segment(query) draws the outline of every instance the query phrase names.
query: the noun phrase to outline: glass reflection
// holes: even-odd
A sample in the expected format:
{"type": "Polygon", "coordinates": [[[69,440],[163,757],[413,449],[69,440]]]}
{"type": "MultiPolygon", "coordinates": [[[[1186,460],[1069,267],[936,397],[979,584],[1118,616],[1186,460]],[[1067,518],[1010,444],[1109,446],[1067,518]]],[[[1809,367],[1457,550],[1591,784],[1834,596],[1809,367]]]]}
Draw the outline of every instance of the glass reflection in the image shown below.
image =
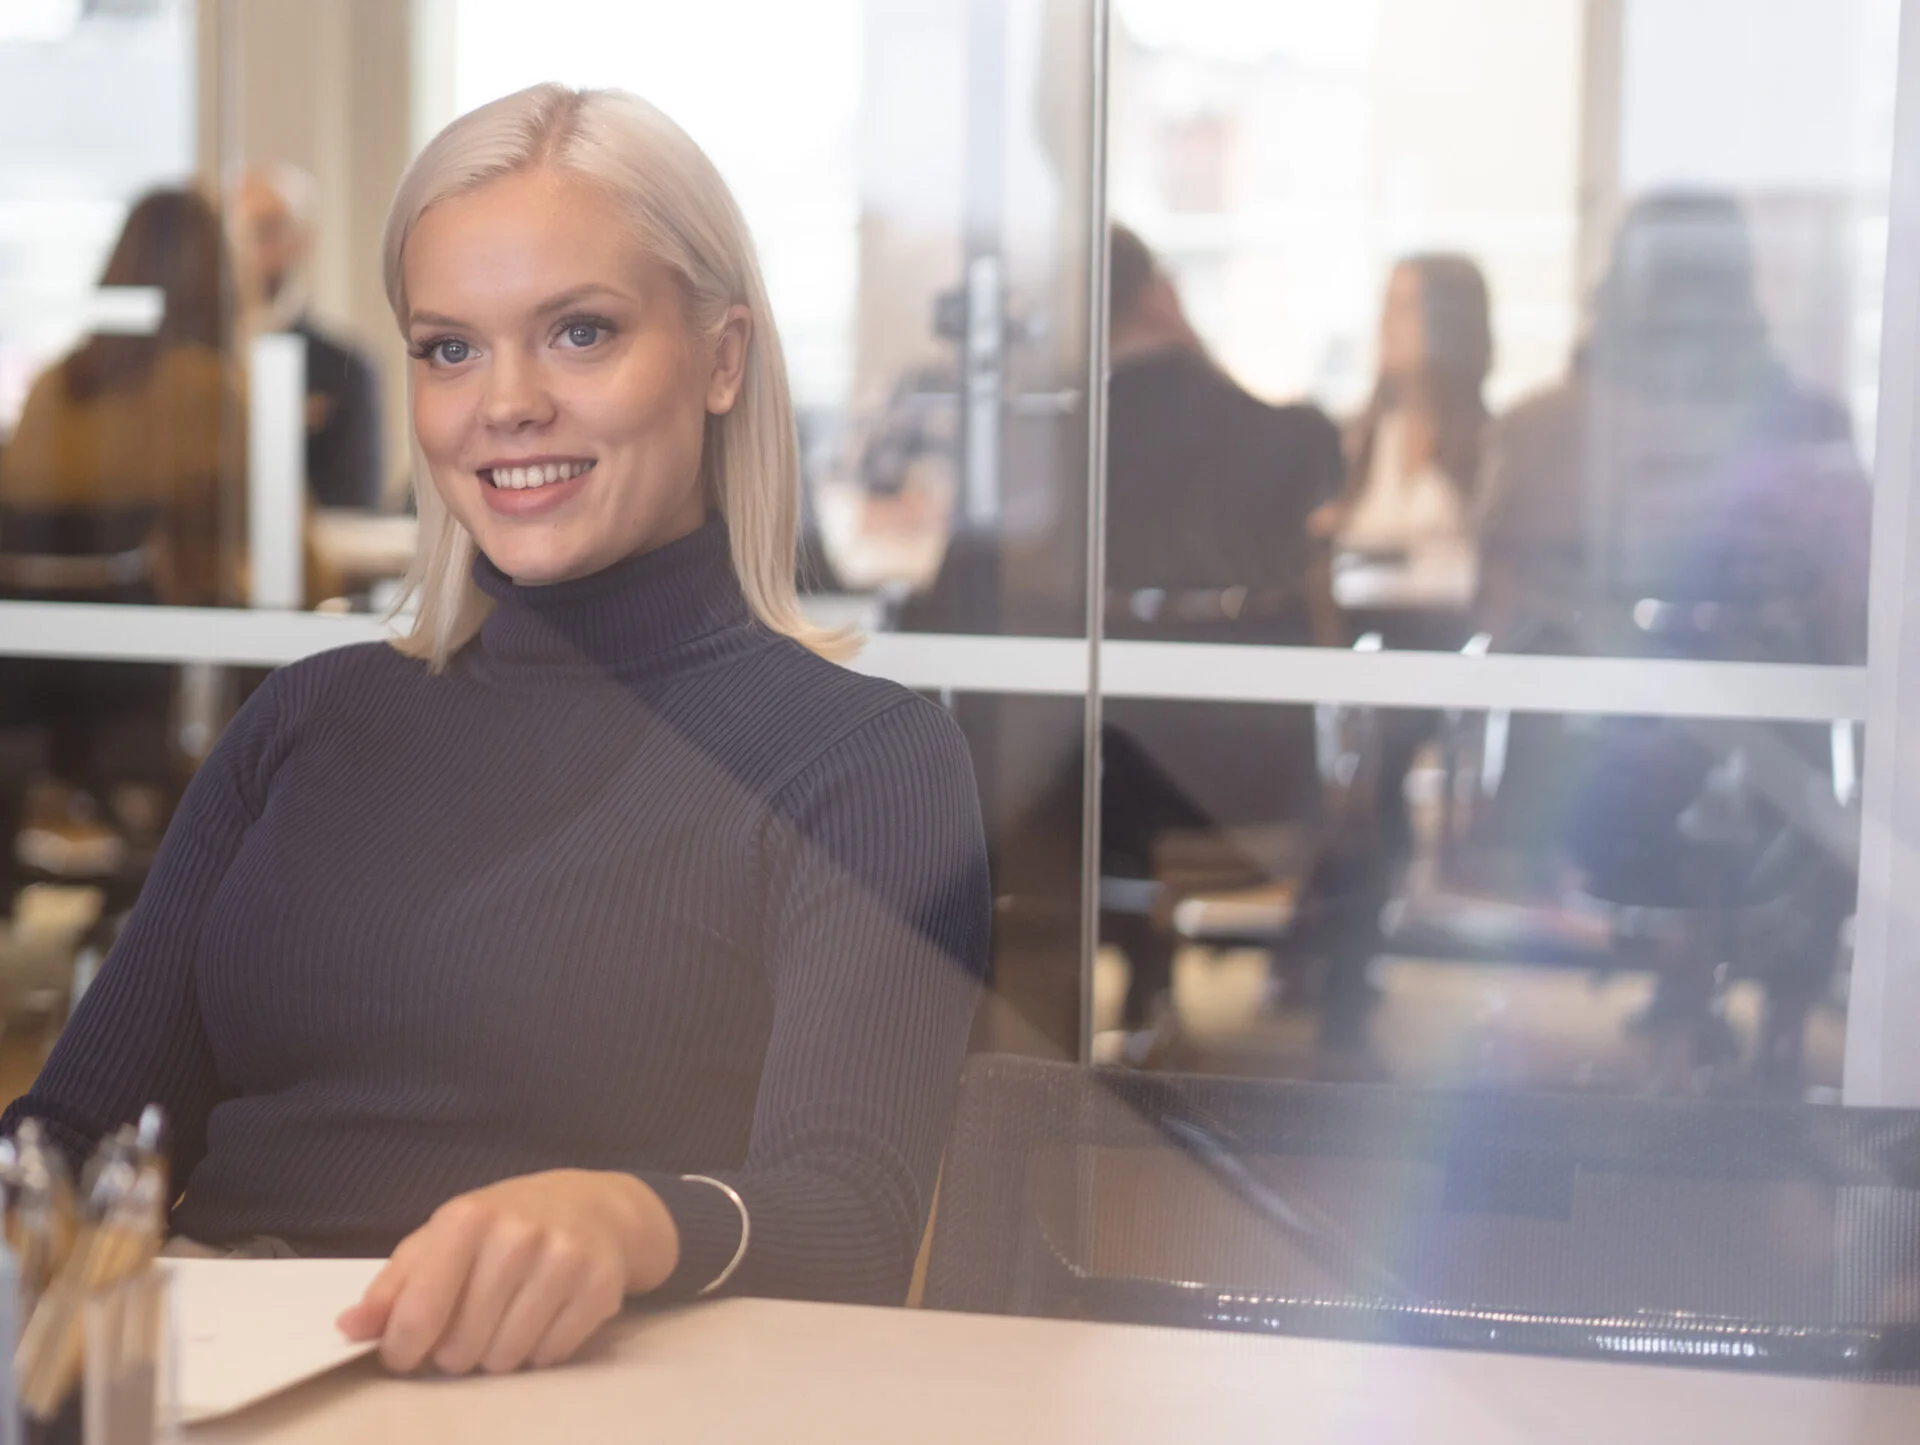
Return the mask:
{"type": "MultiPolygon", "coordinates": [[[[1425,6],[1378,0],[1327,19],[1117,4],[1111,194],[1131,227],[1114,237],[1107,636],[1118,639],[1809,665],[1863,664],[1874,391],[1886,225],[1894,5],[1852,0],[1822,22],[1769,11],[1736,57],[1703,7],[1425,6]],[[1159,343],[1243,398],[1231,416],[1168,365],[1144,388],[1119,285],[1139,254],[1166,314],[1159,343]],[[1296,452],[1273,438],[1233,450],[1261,412],[1308,414],[1339,418],[1340,448],[1314,499],[1296,452]],[[1471,52],[1485,84],[1436,113],[1420,84],[1471,52]],[[1824,80],[1783,92],[1773,80],[1817,52],[1824,80]],[[1286,594],[1298,600],[1292,628],[1263,611],[1286,594]]],[[[1805,1091],[1837,1087],[1859,821],[1856,725],[1569,716],[1570,699],[1520,685],[1518,712],[1106,700],[1100,1056],[1215,1071],[1673,1092],[1805,1091]]]]}

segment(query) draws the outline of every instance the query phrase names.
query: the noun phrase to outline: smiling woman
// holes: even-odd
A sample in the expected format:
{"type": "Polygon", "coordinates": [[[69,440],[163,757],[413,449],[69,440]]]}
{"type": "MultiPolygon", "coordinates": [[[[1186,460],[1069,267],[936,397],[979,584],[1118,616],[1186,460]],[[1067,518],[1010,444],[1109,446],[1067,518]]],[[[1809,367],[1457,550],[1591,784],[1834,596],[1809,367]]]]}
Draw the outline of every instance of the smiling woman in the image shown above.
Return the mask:
{"type": "Polygon", "coordinates": [[[674,1299],[725,1291],[899,1301],[922,1232],[987,946],[988,876],[966,743],[943,712],[909,692],[835,667],[794,606],[797,467],[783,363],[749,240],[718,173],[679,128],[635,97],[541,85],[459,119],[423,152],[401,184],[386,242],[388,289],[409,346],[421,535],[418,626],[401,645],[342,648],[276,672],[234,720],[184,798],[135,913],[37,1082],[0,1125],[33,1115],[75,1156],[154,1099],[177,1121],[175,1228],[194,1248],[392,1256],[344,1326],[400,1369],[503,1370],[566,1359],[632,1294],[674,1299]]]}
{"type": "Polygon", "coordinates": [[[635,96],[540,86],[479,108],[433,141],[401,182],[384,243],[388,297],[410,348],[415,449],[424,536],[413,580],[422,603],[409,647],[439,664],[474,633],[487,602],[466,578],[475,545],[518,581],[563,581],[692,531],[710,508],[729,520],[734,567],[752,611],[770,627],[831,655],[846,650],[846,639],[818,633],[796,604],[792,563],[798,516],[798,465],[787,379],[765,291],[740,212],[712,164],[672,121],[635,96]],[[575,477],[546,476],[548,466],[577,468],[575,477]]]}
{"type": "Polygon", "coordinates": [[[725,417],[738,398],[751,331],[751,311],[731,306],[715,338],[693,333],[673,275],[660,261],[634,253],[623,215],[606,192],[576,176],[537,170],[503,178],[433,207],[416,223],[404,262],[416,433],[437,493],[454,519],[494,562],[519,582],[562,582],[690,534],[705,518],[708,488],[698,465],[709,417],[725,417]]]}

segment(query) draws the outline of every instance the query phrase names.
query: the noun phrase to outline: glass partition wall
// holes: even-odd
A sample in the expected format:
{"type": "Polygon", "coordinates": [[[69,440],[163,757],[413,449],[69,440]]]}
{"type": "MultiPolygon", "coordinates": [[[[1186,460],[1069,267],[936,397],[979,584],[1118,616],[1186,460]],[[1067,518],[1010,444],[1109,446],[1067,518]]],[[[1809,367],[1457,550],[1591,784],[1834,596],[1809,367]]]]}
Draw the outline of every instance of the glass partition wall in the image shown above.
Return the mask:
{"type": "Polygon", "coordinates": [[[1115,0],[1109,186],[1115,233],[1102,700],[1106,766],[1096,1030],[1107,1054],[1209,1072],[1479,1086],[1832,1098],[1871,1075],[1877,1024],[1847,1012],[1894,964],[1858,930],[1863,812],[1894,766],[1866,721],[1869,592],[1897,610],[1896,514],[1908,400],[1884,383],[1905,363],[1891,309],[1901,256],[1891,248],[1900,4],[1747,6],[1619,0],[1239,8],[1115,0]]]}
{"type": "MultiPolygon", "coordinates": [[[[260,667],[382,632],[411,543],[404,379],[375,255],[386,200],[410,150],[453,114],[543,77],[634,88],[682,120],[730,177],[758,237],[800,407],[808,606],[867,633],[859,665],[939,696],[968,732],[992,835],[1000,927],[982,1045],[1229,1073],[1635,1092],[1900,1097],[1872,1016],[1912,983],[1890,933],[1901,773],[1867,712],[1898,706],[1907,409],[1896,153],[1899,0],[1743,8],[1714,0],[1377,0],[1339,7],[854,0],[822,6],[550,4],[533,30],[512,0],[304,6],[281,0],[34,7],[0,38],[22,144],[8,149],[0,326],[0,648],[10,655],[7,809],[16,950],[64,959],[79,921],[112,916],[181,783],[260,667]],[[76,400],[70,376],[146,353],[145,390],[76,400]],[[94,479],[72,448],[141,455],[94,479]]],[[[29,992],[63,1005],[59,963],[29,992]]]]}
{"type": "Polygon", "coordinates": [[[1748,1360],[1807,1369],[1810,1347],[1912,1319],[1899,1142],[1856,1105],[1920,1105],[1913,880],[1920,812],[1904,740],[1920,707],[1920,658],[1906,624],[1920,295],[1920,29],[1902,0],[1374,0],[1251,7],[1228,0],[731,0],[703,5],[518,0],[101,0],[0,13],[0,99],[17,141],[0,155],[0,1079],[22,1088],[126,915],[185,779],[266,668],[390,633],[412,537],[405,378],[376,255],[388,198],[411,153],[454,114],[540,79],[633,88],[680,119],[726,173],[754,230],[793,375],[804,476],[801,576],[807,609],[866,637],[854,662],[948,708],[970,744],[994,866],[993,978],[947,1158],[925,1296],[932,1305],[1488,1345],[1517,1313],[1559,1322],[1538,1348],[1604,1353],[1578,1321],[1637,1312],[1697,1355],[1699,1319],[1733,1320],[1748,1360]]]}

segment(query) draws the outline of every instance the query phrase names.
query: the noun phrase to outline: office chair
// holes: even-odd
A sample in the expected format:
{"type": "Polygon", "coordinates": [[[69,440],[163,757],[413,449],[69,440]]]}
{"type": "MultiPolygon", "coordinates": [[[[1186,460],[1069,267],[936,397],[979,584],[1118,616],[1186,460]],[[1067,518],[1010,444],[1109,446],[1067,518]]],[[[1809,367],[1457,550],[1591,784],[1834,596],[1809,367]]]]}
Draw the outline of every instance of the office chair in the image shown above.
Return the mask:
{"type": "MultiPolygon", "coordinates": [[[[24,796],[31,781],[41,775],[95,799],[106,809],[116,788],[133,783],[155,791],[167,806],[177,794],[180,782],[169,739],[174,690],[173,669],[163,665],[14,658],[0,660],[0,730],[6,777],[0,777],[0,850],[0,907],[10,911],[18,889],[34,881],[100,887],[106,894],[105,918],[116,918],[132,905],[151,859],[154,830],[113,828],[121,836],[84,849],[41,848],[25,855],[19,846],[24,796]]],[[[28,601],[140,604],[158,601],[158,533],[164,514],[156,505],[0,509],[0,597],[28,601]]]]}

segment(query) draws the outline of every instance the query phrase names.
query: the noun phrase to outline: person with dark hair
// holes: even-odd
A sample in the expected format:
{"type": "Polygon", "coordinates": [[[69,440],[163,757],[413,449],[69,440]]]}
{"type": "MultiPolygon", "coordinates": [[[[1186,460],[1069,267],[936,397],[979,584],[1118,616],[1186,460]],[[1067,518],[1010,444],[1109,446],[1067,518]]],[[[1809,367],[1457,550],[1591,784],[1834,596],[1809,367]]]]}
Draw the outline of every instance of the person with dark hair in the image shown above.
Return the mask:
{"type": "Polygon", "coordinates": [[[1171,281],[1136,234],[1117,224],[1111,231],[1106,583],[1110,635],[1168,637],[1170,630],[1225,641],[1307,642],[1325,613],[1312,583],[1314,546],[1306,531],[1306,517],[1338,492],[1343,475],[1337,428],[1313,405],[1271,406],[1248,393],[1214,363],[1187,318],[1171,281]]]}
{"type": "MultiPolygon", "coordinates": [[[[1332,595],[1341,608],[1345,638],[1377,633],[1388,649],[1452,650],[1468,640],[1475,571],[1473,516],[1488,411],[1482,394],[1494,358],[1489,293],[1479,266],[1463,255],[1424,252],[1401,259],[1390,274],[1380,322],[1378,375],[1371,399],[1348,430],[1349,479],[1340,499],[1316,512],[1311,529],[1334,544],[1332,595]]],[[[1395,709],[1380,714],[1374,734],[1370,798],[1351,811],[1341,832],[1322,849],[1298,910],[1291,950],[1323,960],[1327,970],[1320,1024],[1322,1044],[1340,1047],[1358,1043],[1372,995],[1366,969],[1380,942],[1378,919],[1413,852],[1413,835],[1404,786],[1417,754],[1440,725],[1435,711],[1395,709]]]]}
{"type": "MultiPolygon", "coordinates": [[[[1449,578],[1461,606],[1472,592],[1471,516],[1488,413],[1482,394],[1493,355],[1488,290],[1478,266],[1466,257],[1448,254],[1420,254],[1403,259],[1391,272],[1380,324],[1379,371],[1373,396],[1350,430],[1350,480],[1343,500],[1317,517],[1316,526],[1335,537],[1339,550],[1360,559],[1385,559],[1427,580],[1423,593],[1445,597],[1449,578]]],[[[1418,633],[1418,626],[1394,629],[1418,633]]]]}
{"type": "MultiPolygon", "coordinates": [[[[1402,259],[1390,274],[1380,325],[1378,377],[1369,403],[1349,429],[1350,478],[1343,498],[1314,518],[1315,529],[1332,536],[1336,553],[1334,595],[1344,610],[1349,636],[1377,632],[1388,649],[1455,649],[1466,640],[1474,581],[1473,513],[1488,411],[1482,395],[1493,357],[1489,294],[1479,266],[1464,256],[1427,252],[1402,259]]],[[[1412,842],[1403,785],[1415,756],[1438,722],[1434,713],[1399,711],[1381,719],[1375,835],[1366,841],[1392,869],[1406,859],[1412,842]]]]}
{"type": "MultiPolygon", "coordinates": [[[[147,334],[97,333],[36,379],[0,463],[0,596],[23,600],[197,604],[239,600],[241,569],[238,550],[223,546],[223,523],[240,533],[243,444],[242,394],[230,362],[231,299],[221,223],[212,205],[192,190],[151,191],[132,207],[99,279],[104,288],[147,288],[160,296],[158,321],[147,334]]],[[[148,839],[177,780],[168,729],[174,673],[165,665],[16,659],[0,664],[0,730],[16,739],[43,739],[46,774],[27,770],[41,748],[9,749],[19,762],[0,777],[0,915],[8,910],[21,885],[39,874],[91,878],[118,874],[127,839],[148,839]]]]}
{"type": "MultiPolygon", "coordinates": [[[[1189,323],[1172,282],[1137,235],[1118,225],[1111,232],[1105,635],[1116,638],[1226,643],[1306,644],[1332,639],[1320,546],[1308,534],[1307,517],[1338,494],[1344,474],[1338,430],[1312,405],[1269,406],[1240,387],[1213,362],[1189,323]]],[[[1105,707],[1103,871],[1110,876],[1154,877],[1156,856],[1173,835],[1214,837],[1225,869],[1257,876],[1270,860],[1244,856],[1235,841],[1313,819],[1319,798],[1310,708],[1120,700],[1105,707]]],[[[1102,933],[1127,954],[1133,970],[1123,1022],[1145,1024],[1171,983],[1173,940],[1161,912],[1109,912],[1102,933]]]]}
{"type": "Polygon", "coordinates": [[[101,277],[101,288],[151,288],[162,298],[159,322],[149,335],[95,334],[39,378],[32,388],[0,464],[0,583],[13,595],[44,590],[37,577],[63,597],[77,591],[105,591],[98,600],[143,600],[190,604],[238,600],[238,558],[221,556],[221,505],[237,506],[242,464],[241,394],[229,355],[233,306],[221,223],[213,207],[195,191],[155,190],[133,206],[101,277]],[[52,578],[50,556],[64,556],[70,577],[52,578]],[[102,579],[97,589],[79,581],[90,566],[102,579]]]}

